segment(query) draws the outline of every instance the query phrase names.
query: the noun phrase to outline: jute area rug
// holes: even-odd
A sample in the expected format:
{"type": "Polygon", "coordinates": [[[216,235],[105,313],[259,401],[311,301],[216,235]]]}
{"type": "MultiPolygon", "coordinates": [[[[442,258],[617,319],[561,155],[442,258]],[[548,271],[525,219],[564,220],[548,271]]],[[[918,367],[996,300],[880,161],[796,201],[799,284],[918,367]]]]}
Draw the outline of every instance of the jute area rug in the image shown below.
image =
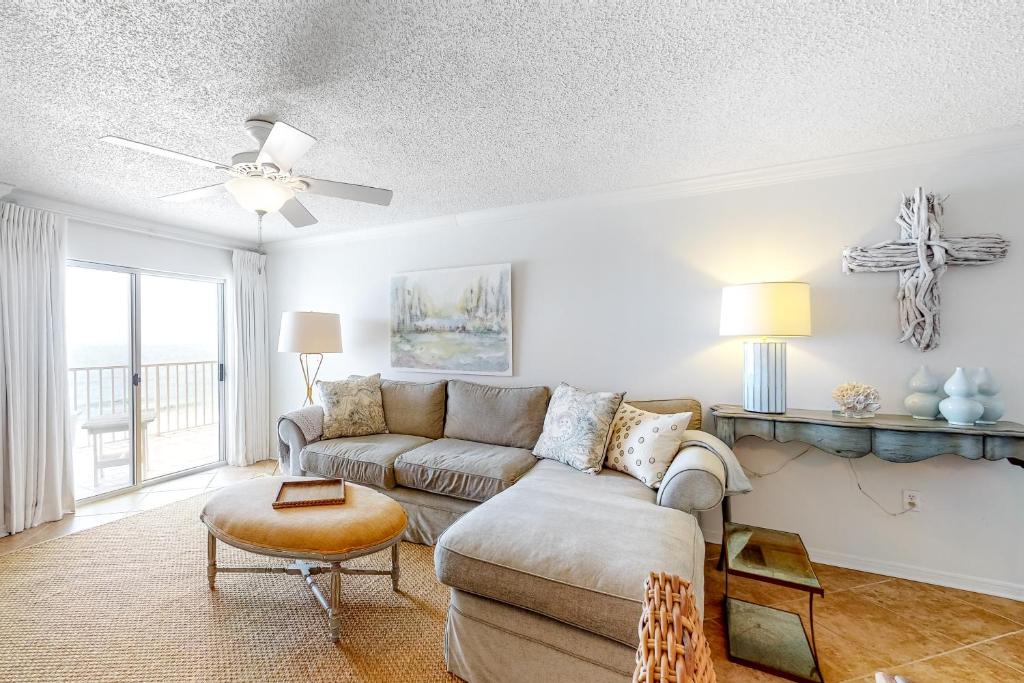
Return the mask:
{"type": "MultiPolygon", "coordinates": [[[[326,614],[299,576],[236,574],[218,575],[216,591],[209,590],[206,578],[206,532],[198,516],[207,494],[34,546],[0,558],[0,681],[457,681],[446,673],[443,660],[443,632],[449,592],[434,577],[431,547],[402,543],[400,593],[392,592],[388,576],[343,576],[343,637],[337,645],[330,642],[326,614]]],[[[278,560],[247,554],[219,543],[219,564],[280,564],[278,560]]],[[[389,552],[353,561],[349,566],[387,567],[389,552]]]]}

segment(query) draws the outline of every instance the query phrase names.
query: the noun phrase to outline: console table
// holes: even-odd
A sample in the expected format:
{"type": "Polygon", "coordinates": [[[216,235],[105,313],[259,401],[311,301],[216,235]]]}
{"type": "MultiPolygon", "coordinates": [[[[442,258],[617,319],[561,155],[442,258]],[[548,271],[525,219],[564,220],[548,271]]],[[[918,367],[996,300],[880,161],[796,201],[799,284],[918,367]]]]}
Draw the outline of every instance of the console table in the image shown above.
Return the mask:
{"type": "MultiPolygon", "coordinates": [[[[995,424],[970,427],[954,426],[943,420],[919,420],[906,415],[879,414],[872,418],[846,418],[828,411],[812,410],[790,410],[781,414],[746,412],[741,406],[719,404],[711,408],[717,436],[731,448],[741,437],[755,436],[764,440],[782,442],[799,441],[839,457],[858,458],[871,453],[886,461],[904,463],[915,462],[946,454],[954,454],[972,460],[1007,460],[1012,464],[1024,468],[1024,424],[1002,421],[995,424]]],[[[731,522],[731,502],[727,496],[722,503],[723,522],[731,522]]]]}

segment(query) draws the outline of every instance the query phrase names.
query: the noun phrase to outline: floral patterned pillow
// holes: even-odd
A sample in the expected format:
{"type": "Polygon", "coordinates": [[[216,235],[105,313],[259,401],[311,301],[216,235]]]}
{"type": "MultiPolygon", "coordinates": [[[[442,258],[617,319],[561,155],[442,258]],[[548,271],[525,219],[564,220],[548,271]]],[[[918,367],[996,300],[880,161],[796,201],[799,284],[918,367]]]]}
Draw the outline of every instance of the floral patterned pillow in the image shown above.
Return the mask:
{"type": "Polygon", "coordinates": [[[387,432],[384,416],[381,388],[380,374],[366,377],[352,378],[342,381],[318,381],[315,385],[317,401],[324,409],[323,438],[327,439],[343,437],[362,436],[387,432]]]}
{"type": "Polygon", "coordinates": [[[612,420],[623,398],[623,393],[599,392],[589,393],[563,383],[554,392],[548,406],[541,435],[533,451],[534,455],[558,461],[590,474],[597,474],[601,469],[612,420]]]}
{"type": "Polygon", "coordinates": [[[683,435],[692,417],[692,413],[661,414],[648,412],[624,403],[619,407],[612,424],[611,434],[607,450],[606,466],[633,476],[652,489],[657,489],[680,447],[683,435]]]}

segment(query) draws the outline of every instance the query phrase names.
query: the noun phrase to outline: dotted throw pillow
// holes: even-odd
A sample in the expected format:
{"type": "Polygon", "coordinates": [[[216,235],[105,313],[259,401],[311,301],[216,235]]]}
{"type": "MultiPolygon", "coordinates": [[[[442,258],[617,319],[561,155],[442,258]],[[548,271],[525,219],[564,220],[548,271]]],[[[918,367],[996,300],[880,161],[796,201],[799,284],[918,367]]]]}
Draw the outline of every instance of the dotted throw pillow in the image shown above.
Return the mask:
{"type": "Polygon", "coordinates": [[[638,479],[652,489],[657,489],[680,447],[683,436],[693,413],[659,414],[638,409],[626,403],[622,403],[613,419],[610,439],[606,453],[606,466],[628,474],[638,479]]]}

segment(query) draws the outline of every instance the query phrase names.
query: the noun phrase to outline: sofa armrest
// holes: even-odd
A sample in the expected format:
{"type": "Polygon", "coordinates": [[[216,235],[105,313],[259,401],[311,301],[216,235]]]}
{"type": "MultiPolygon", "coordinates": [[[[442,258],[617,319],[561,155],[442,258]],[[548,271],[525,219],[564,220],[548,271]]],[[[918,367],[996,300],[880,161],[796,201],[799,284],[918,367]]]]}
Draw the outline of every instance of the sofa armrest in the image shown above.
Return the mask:
{"type": "Polygon", "coordinates": [[[282,415],[278,420],[279,458],[282,472],[292,475],[303,475],[299,460],[302,449],[308,444],[318,441],[322,438],[323,430],[323,409],[319,406],[308,406],[282,415]]]}
{"type": "Polygon", "coordinates": [[[688,513],[714,508],[722,501],[725,495],[726,474],[724,465],[717,455],[706,448],[698,446],[684,446],[676,455],[659,487],[656,500],[658,505],[675,508],[688,513]]]}

